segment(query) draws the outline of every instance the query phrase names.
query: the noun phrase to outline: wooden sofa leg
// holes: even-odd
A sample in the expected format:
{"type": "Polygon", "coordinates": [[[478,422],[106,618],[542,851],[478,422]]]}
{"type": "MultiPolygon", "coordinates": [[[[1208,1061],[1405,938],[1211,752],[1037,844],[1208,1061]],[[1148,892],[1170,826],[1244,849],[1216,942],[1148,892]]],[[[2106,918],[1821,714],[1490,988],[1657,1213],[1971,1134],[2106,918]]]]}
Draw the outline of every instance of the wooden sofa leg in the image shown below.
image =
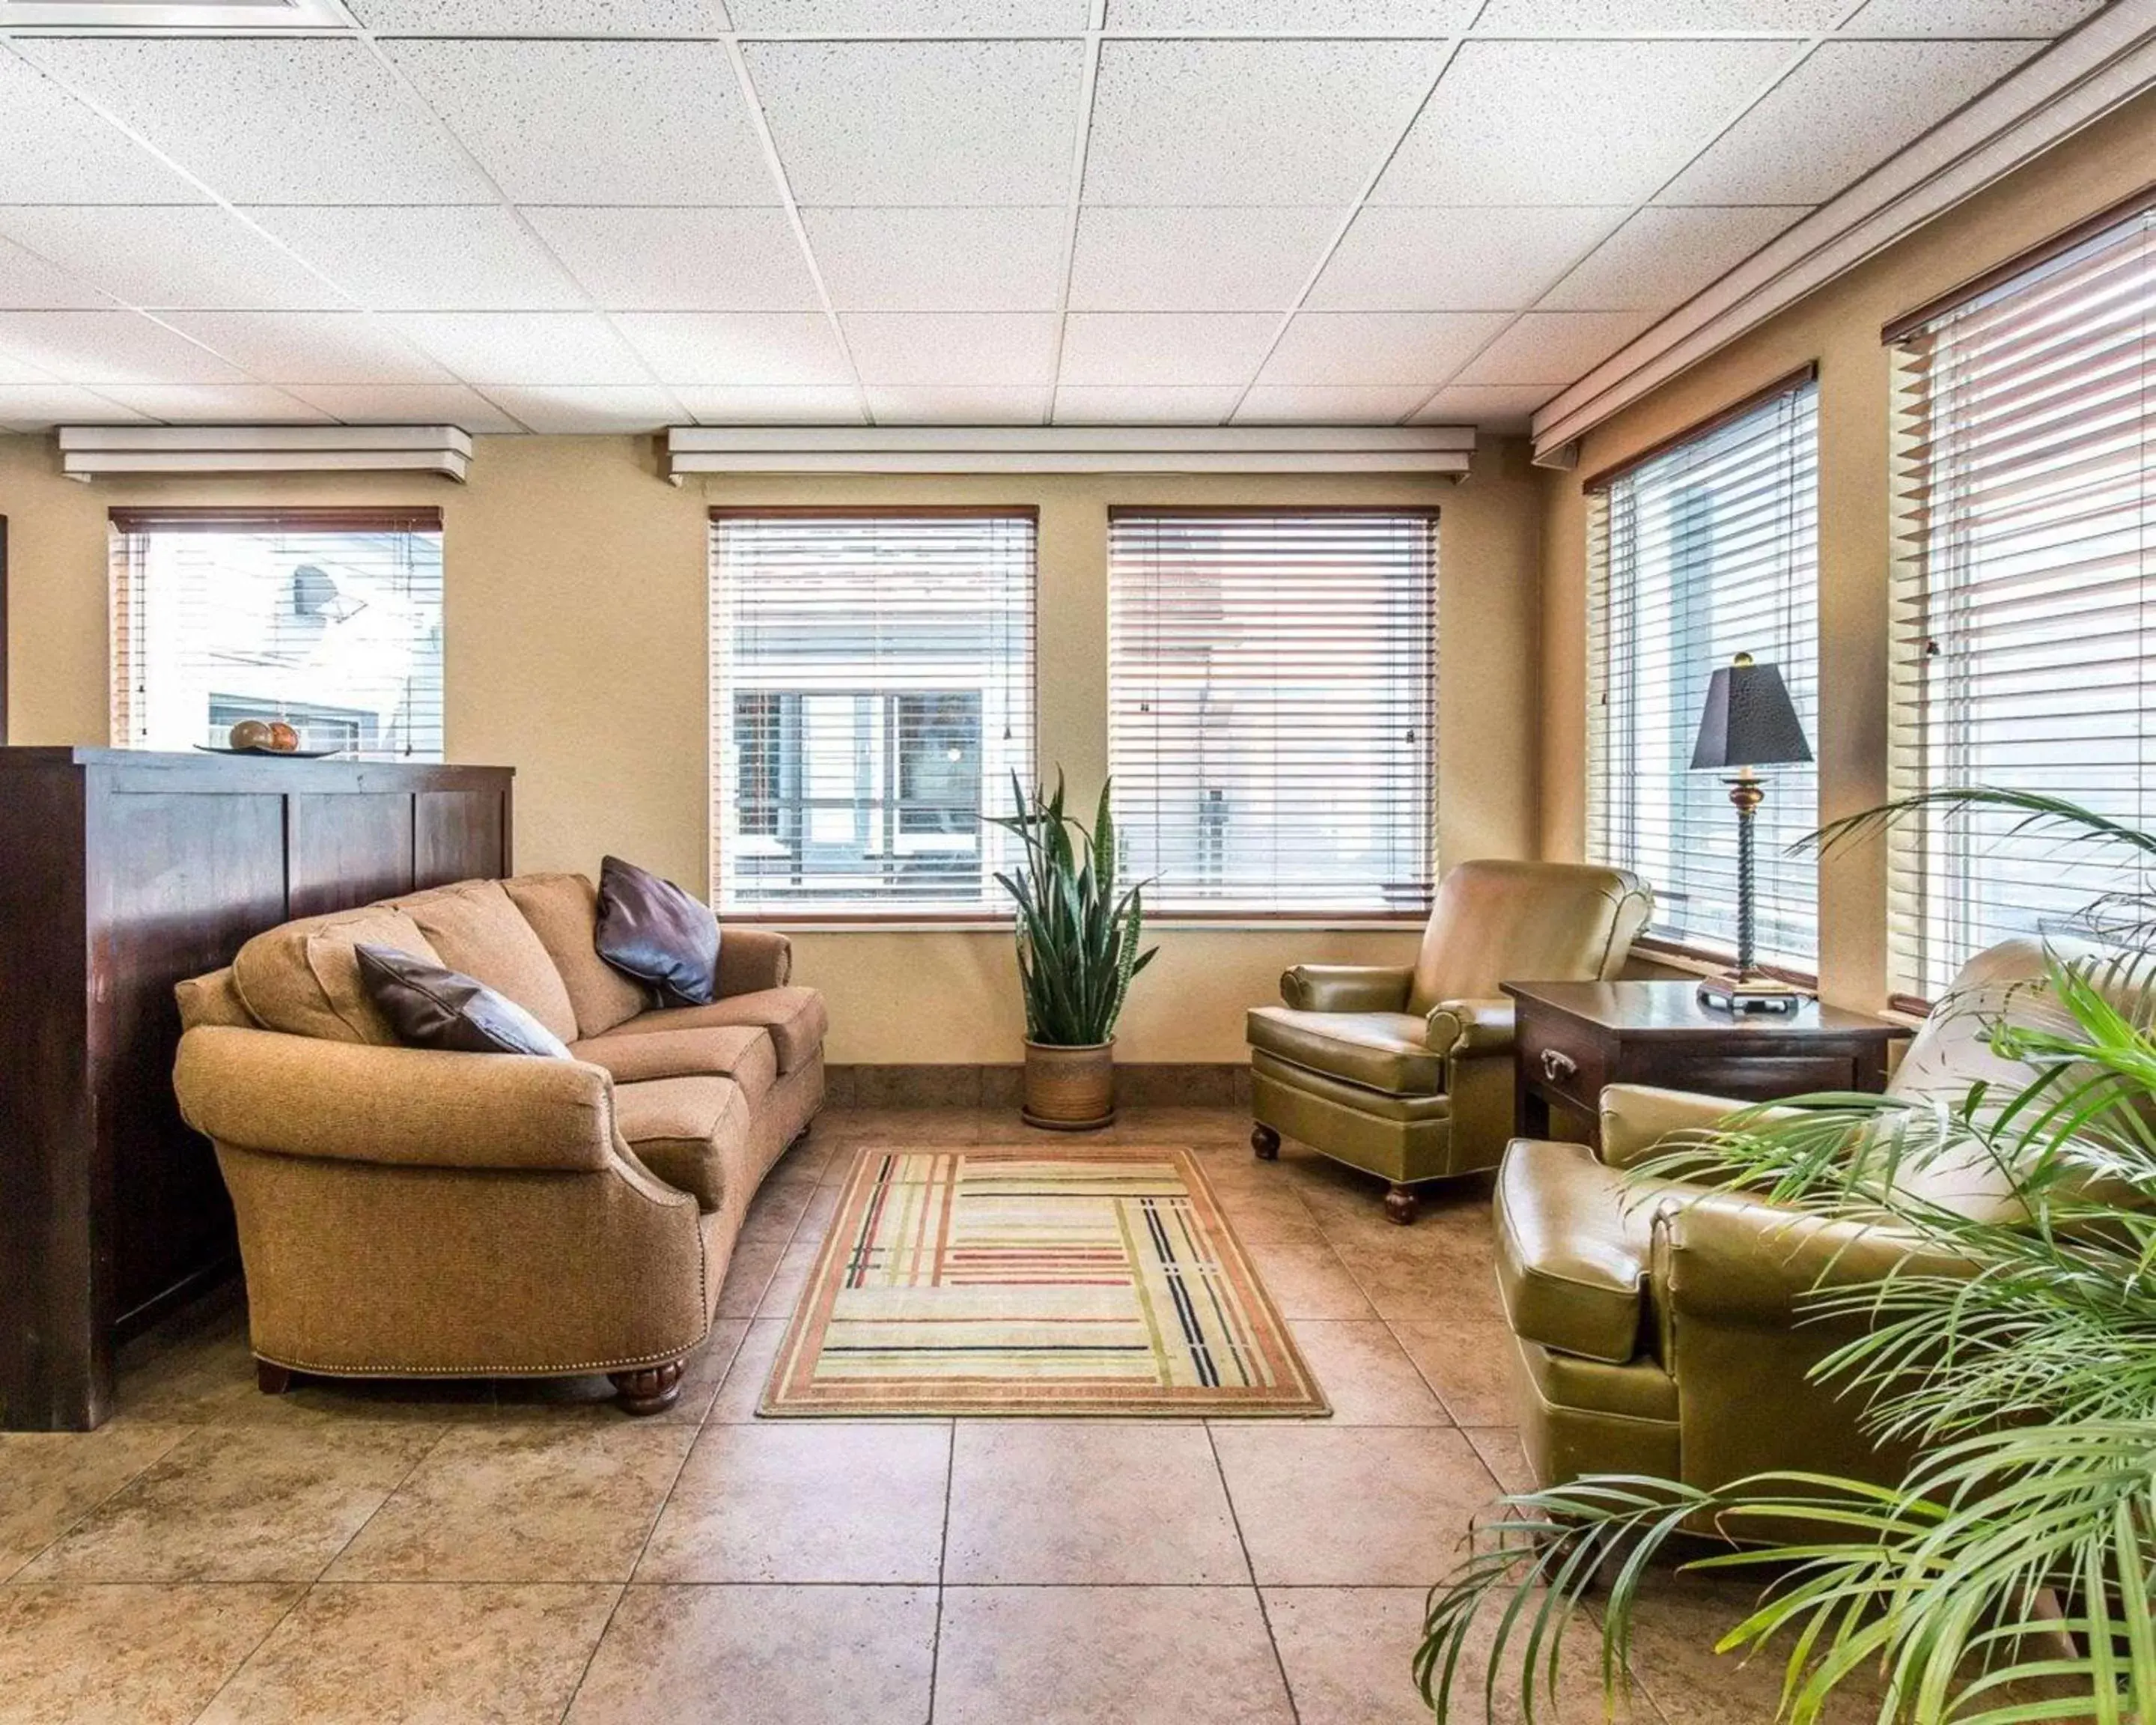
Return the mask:
{"type": "Polygon", "coordinates": [[[654,1415],[672,1406],[679,1398],[685,1363],[676,1360],[633,1371],[609,1373],[609,1377],[617,1391],[619,1404],[631,1415],[654,1415]]]}
{"type": "Polygon", "coordinates": [[[291,1368],[258,1358],[256,1361],[258,1387],[261,1393],[269,1395],[279,1395],[285,1393],[290,1387],[293,1377],[291,1368]]]}
{"type": "Polygon", "coordinates": [[[1390,1185],[1383,1199],[1384,1211],[1389,1220],[1399,1225],[1409,1225],[1414,1221],[1418,1209],[1418,1200],[1414,1190],[1407,1184],[1394,1183],[1390,1185]]]}
{"type": "Polygon", "coordinates": [[[1281,1142],[1280,1133],[1268,1126],[1260,1123],[1254,1126],[1250,1140],[1254,1152],[1259,1159],[1270,1161],[1277,1159],[1281,1142]]]}

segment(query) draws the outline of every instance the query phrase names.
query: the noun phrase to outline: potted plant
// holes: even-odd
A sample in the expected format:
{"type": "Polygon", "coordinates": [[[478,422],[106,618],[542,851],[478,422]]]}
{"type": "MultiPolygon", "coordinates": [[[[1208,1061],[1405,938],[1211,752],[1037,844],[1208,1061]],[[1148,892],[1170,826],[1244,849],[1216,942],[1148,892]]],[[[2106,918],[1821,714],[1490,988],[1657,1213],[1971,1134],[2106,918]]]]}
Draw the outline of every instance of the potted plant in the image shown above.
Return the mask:
{"type": "Polygon", "coordinates": [[[1114,1121],[1113,1034],[1132,980],[1152,958],[1158,948],[1138,949],[1142,916],[1140,886],[1116,893],[1117,858],[1109,787],[1104,785],[1092,829],[1065,812],[1065,790],[1060,773],[1053,796],[1024,793],[1014,775],[1014,815],[994,821],[1022,843],[1021,865],[994,877],[1014,900],[1017,952],[1027,1019],[1023,1117],[1029,1124],[1057,1131],[1103,1127],[1114,1121]]]}

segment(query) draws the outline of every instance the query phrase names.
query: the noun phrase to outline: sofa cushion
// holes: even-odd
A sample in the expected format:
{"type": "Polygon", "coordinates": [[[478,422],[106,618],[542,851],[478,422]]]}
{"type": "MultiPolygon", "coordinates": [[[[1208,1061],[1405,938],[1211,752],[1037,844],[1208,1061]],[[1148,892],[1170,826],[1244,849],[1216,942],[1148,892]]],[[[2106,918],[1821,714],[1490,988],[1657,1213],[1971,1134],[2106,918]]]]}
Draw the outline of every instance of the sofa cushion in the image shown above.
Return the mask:
{"type": "Polygon", "coordinates": [[[354,948],[360,942],[387,947],[435,963],[443,958],[412,919],[393,908],[377,906],[295,920],[256,935],[242,946],[232,965],[234,985],[250,1017],[267,1029],[343,1042],[396,1045],[396,1034],[370,999],[360,978],[354,948]]]}
{"type": "Polygon", "coordinates": [[[619,1027],[615,1034],[644,1034],[660,1031],[720,1026],[759,1026],[768,1032],[775,1046],[779,1073],[788,1074],[806,1064],[819,1052],[828,1030],[828,1015],[821,993],[814,988],[789,985],[722,999],[704,1007],[659,1009],[644,1014],[619,1027]]]}
{"type": "Polygon", "coordinates": [[[354,948],[363,986],[405,1046],[446,1051],[568,1059],[569,1049],[521,1006],[470,977],[385,947],[361,942],[354,948]]]}
{"type": "Polygon", "coordinates": [[[597,951],[604,960],[625,974],[655,988],[663,1004],[674,1007],[706,1005],[714,999],[721,947],[720,927],[711,911],[675,884],[617,857],[604,856],[598,892],[597,951]]]}
{"type": "Polygon", "coordinates": [[[1425,1046],[1426,1024],[1421,1017],[1404,1013],[1303,1011],[1283,1006],[1253,1009],[1247,1015],[1246,1036],[1250,1045],[1303,1067],[1391,1096],[1441,1094],[1445,1082],[1445,1060],[1425,1046]]]}
{"type": "Polygon", "coordinates": [[[1585,1145],[1516,1139],[1507,1152],[1498,1174],[1494,1207],[1498,1281],[1508,1320],[1515,1334],[1565,1353],[1618,1363],[1629,1363],[1640,1353],[1646,1307],[1645,1286],[1651,1243],[1651,1209],[1585,1145]]]}
{"type": "Polygon", "coordinates": [[[596,952],[597,893],[590,880],[578,874],[557,873],[520,875],[502,881],[503,888],[531,927],[559,973],[576,1019],[577,1034],[587,1038],[601,1035],[646,1009],[651,1002],[645,988],[606,963],[596,952]]]}
{"type": "Polygon", "coordinates": [[[481,879],[435,889],[389,901],[413,919],[445,964],[472,977],[522,1007],[565,1044],[579,1035],[578,1024],[566,986],[547,949],[498,880],[481,879]]]}
{"type": "Polygon", "coordinates": [[[616,1129],[643,1165],[664,1183],[694,1196],[703,1212],[716,1211],[723,1202],[724,1161],[751,1129],[750,1108],[739,1086],[726,1078],[700,1076],[665,1078],[617,1086],[614,1093],[616,1129]]]}
{"type": "Polygon", "coordinates": [[[732,1079],[752,1104],[760,1101],[778,1078],[776,1047],[768,1034],[757,1026],[711,1026],[636,1034],[615,1034],[573,1043],[568,1050],[576,1057],[603,1066],[621,1084],[685,1076],[717,1076],[732,1079]]]}

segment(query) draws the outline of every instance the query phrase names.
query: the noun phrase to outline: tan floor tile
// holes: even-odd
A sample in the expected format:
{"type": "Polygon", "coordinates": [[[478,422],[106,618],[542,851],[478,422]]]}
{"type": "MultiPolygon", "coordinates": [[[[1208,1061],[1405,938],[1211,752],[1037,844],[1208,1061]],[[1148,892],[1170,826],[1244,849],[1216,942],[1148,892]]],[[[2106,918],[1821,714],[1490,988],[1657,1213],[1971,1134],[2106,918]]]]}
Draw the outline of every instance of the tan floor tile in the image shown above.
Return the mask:
{"type": "Polygon", "coordinates": [[[1502,1322],[1401,1321],[1392,1326],[1401,1344],[1456,1423],[1464,1425],[1508,1425],[1517,1418],[1515,1343],[1509,1326],[1502,1322]]]}
{"type": "Polygon", "coordinates": [[[1363,1245],[1329,1236],[1342,1262],[1381,1317],[1399,1322],[1502,1322],[1492,1256],[1486,1243],[1465,1240],[1363,1245]]]}
{"type": "Polygon", "coordinates": [[[785,1320],[773,1318],[750,1321],[709,1411],[706,1423],[739,1424],[752,1421],[788,1327],[785,1320]]]}
{"type": "Polygon", "coordinates": [[[924,1108],[852,1109],[831,1116],[834,1154],[819,1175],[822,1184],[842,1184],[860,1147],[875,1146],[963,1145],[981,1142],[983,1116],[975,1108],[924,1108]]]}
{"type": "Polygon", "coordinates": [[[1323,1238],[1309,1211],[1291,1189],[1229,1183],[1213,1187],[1222,1211],[1239,1237],[1246,1242],[1263,1240],[1317,1246],[1323,1245],[1323,1238]]]}
{"type": "Polygon", "coordinates": [[[1508,1494],[1532,1491],[1536,1484],[1532,1469],[1521,1445],[1516,1428],[1506,1427],[1466,1429],[1464,1434],[1502,1491],[1508,1494]]]}
{"type": "Polygon", "coordinates": [[[1265,1286],[1283,1316],[1290,1319],[1371,1319],[1377,1315],[1357,1282],[1328,1245],[1246,1239],[1245,1247],[1265,1286]]]}
{"type": "Polygon", "coordinates": [[[620,1592],[613,1586],[322,1585],[312,1589],[202,1715],[202,1725],[266,1725],[304,1720],[307,1725],[556,1725],[620,1592]]]}
{"type": "Polygon", "coordinates": [[[185,1435],[183,1428],[111,1424],[93,1433],[0,1433],[0,1581],[30,1561],[87,1513],[161,1457],[185,1435]]]}
{"type": "Polygon", "coordinates": [[[1232,1503],[1260,1584],[1428,1586],[1452,1565],[1473,1517],[1490,1507],[1497,1496],[1486,1471],[1460,1434],[1451,1430],[1335,1427],[1319,1424],[1229,1427],[1224,1423],[1213,1428],[1232,1503]]]}
{"type": "Polygon", "coordinates": [[[950,1583],[1245,1584],[1250,1577],[1209,1436],[1202,1426],[1059,1421],[960,1421],[955,1440],[945,1575],[950,1583]]]}
{"type": "Polygon", "coordinates": [[[556,1429],[526,1423],[452,1431],[413,1471],[325,1574],[331,1581],[626,1582],[696,1435],[690,1426],[640,1421],[556,1429]]]}
{"type": "Polygon", "coordinates": [[[775,1241],[783,1244],[792,1238],[802,1214],[818,1189],[814,1173],[791,1180],[780,1180],[773,1173],[759,1187],[745,1219],[739,1239],[743,1241],[775,1241]]]}
{"type": "Polygon", "coordinates": [[[187,1725],[300,1596],[299,1587],[273,1585],[54,1585],[0,1588],[0,1712],[11,1720],[53,1725],[187,1725]]]}
{"type": "Polygon", "coordinates": [[[739,1720],[768,1725],[923,1725],[927,1718],[937,1609],[934,1589],[910,1587],[638,1585],[629,1589],[601,1643],[567,1716],[567,1725],[645,1725],[665,1719],[739,1720]]]}
{"type": "MultiPolygon", "coordinates": [[[[1644,1581],[1634,1622],[1631,1657],[1637,1686],[1669,1725],[1729,1725],[1732,1721],[1774,1721],[1789,1645],[1784,1640],[1750,1656],[1713,1651],[1718,1639],[1755,1609],[1763,1583],[1758,1575],[1687,1576],[1659,1565],[1644,1581]]],[[[1825,1712],[1826,1725],[1866,1725],[1877,1717],[1883,1689],[1871,1672],[1854,1672],[1825,1712]]],[[[1994,1691],[1994,1705],[2008,1697],[1994,1691]]]]}
{"type": "Polygon", "coordinates": [[[821,1242],[827,1235],[836,1214],[840,1194],[838,1189],[832,1187],[819,1187],[804,1209],[793,1239],[795,1243],[821,1242]]]}
{"type": "Polygon", "coordinates": [[[444,1433],[438,1429],[362,1424],[346,1428],[331,1426],[208,1428],[194,1431],[21,1573],[24,1579],[73,1580],[313,1580],[444,1433]]]}
{"type": "Polygon", "coordinates": [[[952,1433],[946,1425],[840,1425],[798,1421],[706,1425],[663,1511],[637,1573],[638,1580],[654,1582],[933,1583],[938,1579],[952,1433]]]}
{"type": "Polygon", "coordinates": [[[957,1588],[945,1590],[934,1704],[937,1725],[1288,1725],[1293,1717],[1254,1589],[1245,1588],[957,1588]]]}
{"type": "Polygon", "coordinates": [[[796,1242],[785,1248],[757,1309],[757,1317],[784,1320],[791,1317],[806,1287],[821,1247],[818,1242],[796,1242]]]}
{"type": "Polygon", "coordinates": [[[503,1379],[497,1381],[495,1414],[499,1421],[560,1425],[563,1414],[572,1411],[599,1422],[701,1425],[747,1331],[749,1321],[744,1318],[715,1319],[705,1344],[686,1359],[679,1396],[672,1406],[654,1415],[631,1415],[620,1408],[613,1384],[603,1374],[566,1378],[503,1379]]]}
{"type": "Polygon", "coordinates": [[[1356,1321],[1298,1320],[1291,1324],[1293,1334],[1332,1408],[1332,1423],[1338,1425],[1411,1426],[1442,1426],[1453,1423],[1386,1325],[1373,1319],[1356,1321]]]}
{"type": "Polygon", "coordinates": [[[716,1308],[717,1317],[746,1319],[754,1316],[786,1247],[777,1241],[737,1241],[732,1252],[716,1308]]]}

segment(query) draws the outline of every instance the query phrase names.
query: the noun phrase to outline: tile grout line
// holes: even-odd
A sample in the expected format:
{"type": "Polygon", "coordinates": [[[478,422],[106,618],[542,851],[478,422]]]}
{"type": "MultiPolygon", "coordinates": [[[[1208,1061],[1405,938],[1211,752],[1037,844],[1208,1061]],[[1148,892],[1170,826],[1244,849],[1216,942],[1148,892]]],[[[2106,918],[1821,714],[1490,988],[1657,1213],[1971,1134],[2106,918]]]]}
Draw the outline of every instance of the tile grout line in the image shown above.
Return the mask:
{"type": "Polygon", "coordinates": [[[956,1439],[958,1422],[955,1418],[949,1422],[942,1533],[940,1538],[928,1682],[928,1709],[926,1725],[934,1725],[940,1666],[941,1641],[948,1574],[948,1549],[952,1504],[955,1489],[956,1439]]]}
{"type": "Polygon", "coordinates": [[[1243,1558],[1266,1637],[1291,1720],[1300,1725],[1301,1712],[1270,1620],[1263,1589],[1257,1580],[1254,1561],[1250,1554],[1211,1422],[1207,1420],[1203,1427],[1243,1558]]]}
{"type": "MultiPolygon", "coordinates": [[[[174,1425],[172,1441],[106,1492],[103,1493],[28,1557],[0,1579],[0,1584],[13,1584],[27,1570],[84,1525],[97,1512],[134,1485],[200,1429],[174,1425]]],[[[28,1584],[36,1584],[34,1577],[28,1584]]]]}

